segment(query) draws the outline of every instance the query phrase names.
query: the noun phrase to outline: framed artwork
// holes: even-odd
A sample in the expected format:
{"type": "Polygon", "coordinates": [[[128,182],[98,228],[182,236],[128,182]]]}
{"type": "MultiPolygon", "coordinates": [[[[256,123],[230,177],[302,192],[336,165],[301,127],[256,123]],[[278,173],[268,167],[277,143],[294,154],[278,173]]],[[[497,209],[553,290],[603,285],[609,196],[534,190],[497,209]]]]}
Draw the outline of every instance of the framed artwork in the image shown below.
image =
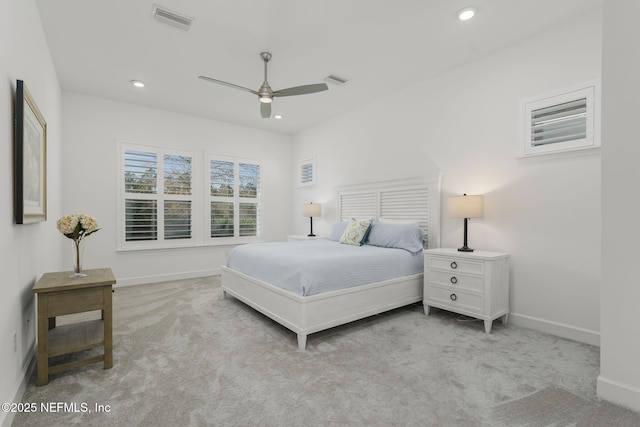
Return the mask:
{"type": "Polygon", "coordinates": [[[15,114],[14,177],[14,191],[15,223],[23,224],[46,221],[46,144],[47,140],[46,123],[35,102],[22,80],[17,80],[15,114]]]}

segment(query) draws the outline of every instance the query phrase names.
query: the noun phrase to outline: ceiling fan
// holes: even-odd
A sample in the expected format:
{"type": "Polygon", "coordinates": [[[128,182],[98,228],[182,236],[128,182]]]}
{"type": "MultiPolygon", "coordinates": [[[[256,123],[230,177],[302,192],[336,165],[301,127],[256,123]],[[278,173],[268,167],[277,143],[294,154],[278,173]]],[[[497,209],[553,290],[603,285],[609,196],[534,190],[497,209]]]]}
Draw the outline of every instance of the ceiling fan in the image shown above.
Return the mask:
{"type": "Polygon", "coordinates": [[[258,96],[260,103],[260,111],[262,118],[269,118],[271,115],[271,105],[273,98],[278,97],[300,95],[309,94],[328,90],[328,86],[324,83],[304,85],[273,91],[267,80],[267,64],[270,60],[272,56],[270,52],[262,52],[260,56],[264,62],[264,81],[261,87],[256,91],[242,86],[200,75],[199,78],[207,81],[224,85],[246,91],[258,96]]]}

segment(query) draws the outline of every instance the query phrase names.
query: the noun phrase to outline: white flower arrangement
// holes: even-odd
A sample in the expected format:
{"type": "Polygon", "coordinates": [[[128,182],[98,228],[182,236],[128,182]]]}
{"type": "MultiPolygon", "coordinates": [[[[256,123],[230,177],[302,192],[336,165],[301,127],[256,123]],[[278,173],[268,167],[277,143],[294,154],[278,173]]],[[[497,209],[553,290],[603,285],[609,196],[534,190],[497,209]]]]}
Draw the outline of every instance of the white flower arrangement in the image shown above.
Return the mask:
{"type": "Polygon", "coordinates": [[[82,214],[72,214],[61,217],[57,222],[57,227],[60,232],[67,237],[77,242],[99,230],[97,221],[92,217],[82,214]]]}

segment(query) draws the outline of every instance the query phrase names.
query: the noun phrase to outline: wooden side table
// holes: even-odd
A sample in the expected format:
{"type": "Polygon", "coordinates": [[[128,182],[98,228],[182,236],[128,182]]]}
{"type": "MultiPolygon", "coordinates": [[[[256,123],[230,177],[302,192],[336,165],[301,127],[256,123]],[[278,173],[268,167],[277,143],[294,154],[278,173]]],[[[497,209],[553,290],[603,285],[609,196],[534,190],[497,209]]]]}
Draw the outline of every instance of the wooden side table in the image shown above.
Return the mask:
{"type": "Polygon", "coordinates": [[[104,362],[104,369],[110,369],[113,365],[112,338],[112,286],[116,281],[110,268],[82,270],[88,276],[79,278],[69,278],[71,272],[46,273],[37,282],[31,290],[37,295],[38,340],[37,351],[37,386],[47,385],[51,374],[102,361],[104,362]],[[101,355],[60,364],[49,366],[49,358],[57,356],[86,350],[101,346],[105,349],[101,355]],[[81,322],[56,327],[56,316],[86,312],[100,309],[102,313],[101,319],[81,322]]]}

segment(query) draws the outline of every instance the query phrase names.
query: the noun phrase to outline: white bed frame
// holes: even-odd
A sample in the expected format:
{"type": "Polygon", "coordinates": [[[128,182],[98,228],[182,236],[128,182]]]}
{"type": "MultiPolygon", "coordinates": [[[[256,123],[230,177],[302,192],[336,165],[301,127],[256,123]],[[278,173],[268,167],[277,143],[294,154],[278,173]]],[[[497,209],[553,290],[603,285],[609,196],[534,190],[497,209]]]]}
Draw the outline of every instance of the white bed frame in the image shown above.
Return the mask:
{"type": "MultiPolygon", "coordinates": [[[[222,271],[222,285],[223,297],[228,294],[236,298],[296,333],[299,350],[306,349],[307,335],[420,301],[423,297],[423,274],[414,275],[310,296],[301,296],[223,266],[222,271]]],[[[386,218],[394,220],[409,220],[417,222],[428,234],[429,248],[439,247],[440,178],[434,180],[414,179],[388,181],[337,187],[338,201],[338,220],[346,220],[352,217],[361,218],[386,218]]]]}

